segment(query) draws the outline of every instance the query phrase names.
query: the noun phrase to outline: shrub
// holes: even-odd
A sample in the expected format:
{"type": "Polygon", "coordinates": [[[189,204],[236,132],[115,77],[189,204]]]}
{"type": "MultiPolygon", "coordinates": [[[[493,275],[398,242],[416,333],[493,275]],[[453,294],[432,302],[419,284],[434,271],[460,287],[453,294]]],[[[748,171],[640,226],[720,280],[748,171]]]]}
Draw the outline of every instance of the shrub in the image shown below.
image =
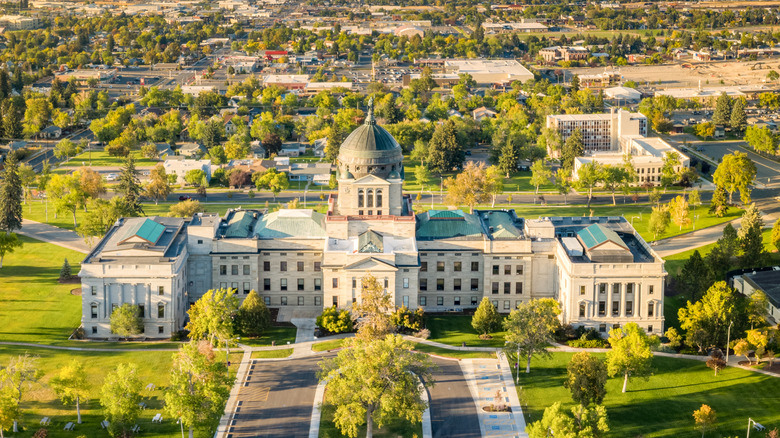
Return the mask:
{"type": "Polygon", "coordinates": [[[185,330],[178,330],[180,331],[173,332],[171,336],[171,341],[181,341],[187,338],[188,334],[189,333],[185,330]]]}
{"type": "Polygon", "coordinates": [[[40,428],[33,434],[33,438],[47,438],[48,436],[48,430],[45,428],[40,428]]]}
{"type": "Polygon", "coordinates": [[[554,333],[554,337],[556,341],[561,343],[565,343],[571,340],[577,339],[581,334],[578,335],[577,332],[571,324],[567,324],[558,327],[554,333]]]}
{"type": "Polygon", "coordinates": [[[253,199],[255,196],[255,192],[253,190],[249,190],[247,194],[250,199],[253,199]]]}
{"type": "Polygon", "coordinates": [[[418,331],[422,328],[424,316],[424,311],[421,307],[415,311],[411,311],[405,306],[401,306],[395,310],[395,311],[391,316],[391,323],[396,327],[399,332],[410,333],[418,331]]]}
{"type": "Polygon", "coordinates": [[[430,336],[430,330],[426,328],[414,333],[414,337],[416,337],[422,339],[428,339],[430,336]]]}
{"type": "Polygon", "coordinates": [[[579,339],[572,340],[568,342],[568,346],[576,348],[605,348],[609,345],[607,341],[599,337],[599,339],[588,339],[587,334],[583,334],[579,339]]]}
{"type": "Polygon", "coordinates": [[[75,339],[84,339],[85,335],[85,331],[83,327],[77,327],[73,332],[72,337],[75,339]]]}
{"type": "Polygon", "coordinates": [[[350,313],[348,310],[340,310],[335,306],[333,306],[324,310],[322,314],[318,316],[316,322],[318,326],[334,334],[349,332],[354,331],[354,322],[350,313]]]}

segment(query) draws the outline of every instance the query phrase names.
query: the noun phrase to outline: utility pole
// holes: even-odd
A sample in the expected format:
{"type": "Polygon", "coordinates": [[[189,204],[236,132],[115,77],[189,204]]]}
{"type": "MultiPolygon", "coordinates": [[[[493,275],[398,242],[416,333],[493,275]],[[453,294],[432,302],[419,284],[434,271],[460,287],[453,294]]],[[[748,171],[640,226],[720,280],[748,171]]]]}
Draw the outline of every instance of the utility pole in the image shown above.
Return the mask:
{"type": "Polygon", "coordinates": [[[728,328],[727,336],[726,355],[726,362],[728,365],[729,353],[730,335],[730,331],[733,324],[733,321],[731,321],[728,328]]]}

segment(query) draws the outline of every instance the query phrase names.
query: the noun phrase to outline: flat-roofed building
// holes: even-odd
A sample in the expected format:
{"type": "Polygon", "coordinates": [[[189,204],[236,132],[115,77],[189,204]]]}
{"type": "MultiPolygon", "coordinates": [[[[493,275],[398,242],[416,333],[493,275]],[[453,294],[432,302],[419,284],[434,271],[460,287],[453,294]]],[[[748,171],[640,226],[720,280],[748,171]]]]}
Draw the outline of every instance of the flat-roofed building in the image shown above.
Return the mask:
{"type": "Polygon", "coordinates": [[[309,75],[282,75],[272,74],[267,76],[262,80],[265,87],[273,85],[281,87],[290,90],[301,90],[305,89],[309,82],[309,75]]]}
{"type": "MultiPolygon", "coordinates": [[[[583,136],[584,150],[586,155],[598,152],[619,151],[619,140],[621,136],[630,135],[636,135],[647,136],[647,127],[648,121],[646,117],[640,113],[632,113],[622,110],[598,114],[578,114],[548,115],[546,127],[557,130],[564,143],[575,130],[580,130],[583,136]]],[[[556,157],[560,152],[549,150],[550,155],[556,157]]]]}
{"type": "Polygon", "coordinates": [[[466,73],[470,74],[477,83],[483,85],[492,85],[496,84],[507,85],[515,81],[525,82],[534,78],[533,74],[518,61],[511,59],[498,59],[494,60],[482,59],[446,59],[444,62],[444,67],[447,73],[461,74],[466,73]]]}

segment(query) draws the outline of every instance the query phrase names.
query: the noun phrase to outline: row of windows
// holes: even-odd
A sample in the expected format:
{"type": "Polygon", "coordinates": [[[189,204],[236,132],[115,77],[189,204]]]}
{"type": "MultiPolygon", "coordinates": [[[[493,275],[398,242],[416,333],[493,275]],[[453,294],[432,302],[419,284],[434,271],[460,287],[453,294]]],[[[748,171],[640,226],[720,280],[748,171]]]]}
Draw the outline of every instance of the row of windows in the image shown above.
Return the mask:
{"type": "MultiPolygon", "coordinates": [[[[299,260],[296,264],[296,269],[299,273],[305,271],[305,262],[299,260]]],[[[288,270],[288,261],[280,261],[279,270],[283,272],[288,270]]],[[[271,270],[271,261],[263,261],[263,271],[267,272],[271,270]]],[[[314,262],[314,272],[321,272],[321,262],[314,262]]],[[[245,273],[248,274],[248,272],[245,273]]]]}
{"type": "MultiPolygon", "coordinates": [[[[500,291],[501,286],[500,282],[492,282],[491,288],[492,294],[499,294],[499,289],[500,291]]],[[[503,294],[511,294],[512,282],[503,282],[503,294]]],[[[515,282],[515,294],[523,294],[523,282],[515,282]]]]}
{"type": "MultiPolygon", "coordinates": [[[[452,290],[459,291],[463,289],[463,283],[462,279],[457,278],[453,279],[452,290]]],[[[445,278],[437,278],[436,281],[436,291],[445,291],[445,278]]],[[[471,278],[470,281],[470,291],[479,291],[479,278],[471,278]]],[[[419,290],[424,291],[428,291],[428,279],[419,279],[419,290]]],[[[405,285],[406,288],[406,282],[405,285]]]]}
{"type": "Polygon", "coordinates": [[[366,191],[362,189],[358,189],[358,207],[382,207],[383,203],[382,194],[382,190],[377,188],[374,198],[374,192],[371,188],[366,191]]]}
{"type": "MultiPolygon", "coordinates": [[[[230,265],[230,275],[235,275],[233,276],[239,275],[239,265],[230,265]]],[[[228,265],[220,265],[220,275],[224,276],[228,274],[228,265]]],[[[242,265],[242,271],[243,275],[250,275],[250,265],[242,265]]]]}
{"type": "MultiPolygon", "coordinates": [[[[98,327],[96,326],[92,326],[91,329],[91,333],[93,334],[97,334],[98,332],[98,327]]],[[[160,334],[164,334],[164,326],[158,326],[158,333],[160,334]]],[[[141,329],[141,333],[144,333],[145,331],[145,327],[142,326],[141,329]]]]}
{"type": "MultiPolygon", "coordinates": [[[[418,304],[421,306],[427,306],[428,297],[422,295],[418,297],[418,304]]],[[[436,305],[441,306],[445,305],[444,302],[445,296],[436,296],[436,305]]],[[[453,306],[461,306],[461,297],[456,295],[453,299],[453,306]]],[[[478,301],[479,297],[475,296],[470,296],[470,302],[471,306],[477,306],[478,301]]]]}
{"type": "MultiPolygon", "coordinates": [[[[636,283],[625,283],[626,289],[626,294],[633,294],[636,289],[636,283]]],[[[621,291],[622,283],[612,283],[612,294],[618,295],[621,291]]],[[[608,283],[598,283],[598,290],[599,294],[606,294],[608,287],[608,283]]],[[[650,295],[654,295],[654,285],[648,285],[647,293],[650,295]]],[[[580,288],[580,295],[586,295],[586,286],[582,285],[580,288]]]]}
{"type": "MultiPolygon", "coordinates": [[[[288,278],[283,278],[279,280],[279,290],[284,291],[288,290],[288,278]]],[[[305,279],[300,278],[296,280],[297,290],[300,291],[305,291],[305,279]]],[[[322,279],[318,278],[314,278],[314,291],[322,291],[322,279]]],[[[263,291],[271,291],[271,279],[265,278],[263,281],[263,291]]]]}
{"type": "MultiPolygon", "coordinates": [[[[157,318],[165,318],[165,304],[160,302],[157,306],[157,318]]],[[[93,319],[97,319],[99,306],[97,303],[92,303],[90,307],[91,317],[93,319]]],[[[144,303],[137,305],[138,309],[138,315],[142,318],[146,318],[145,307],[144,303]]],[[[116,304],[112,304],[112,313],[119,306],[116,304]]],[[[150,317],[154,317],[151,314],[150,317]]]]}
{"type": "MultiPolygon", "coordinates": [[[[607,324],[600,324],[599,327],[599,332],[604,333],[608,332],[607,331],[607,324]]],[[[653,325],[648,325],[646,331],[648,333],[653,333],[654,329],[653,330],[653,325]]],[[[612,327],[614,329],[620,329],[621,325],[619,324],[613,324],[612,327]]]]}
{"type": "MultiPolygon", "coordinates": [[[[277,305],[285,306],[289,305],[289,301],[287,296],[283,296],[279,297],[278,303],[274,302],[270,296],[264,296],[263,298],[266,306],[277,305]]],[[[307,297],[301,296],[297,296],[297,305],[302,306],[307,305],[308,300],[311,306],[311,298],[307,299],[307,297]]],[[[322,306],[322,296],[313,296],[313,306],[322,306]]]]}
{"type": "MultiPolygon", "coordinates": [[[[97,296],[97,286],[90,286],[90,292],[91,296],[97,296]]],[[[165,292],[165,287],[163,286],[158,286],[158,295],[162,296],[165,292]]]]}
{"type": "MultiPolygon", "coordinates": [[[[598,306],[598,316],[606,316],[607,308],[607,301],[599,301],[598,306]]],[[[612,301],[611,316],[620,316],[620,301],[612,301]]],[[[633,301],[625,301],[625,316],[634,316],[633,301]]],[[[650,301],[647,305],[647,317],[653,317],[655,313],[655,303],[650,301]]],[[[586,307],[585,303],[580,303],[579,312],[579,317],[586,317],[586,307]]]]}
{"type": "MultiPolygon", "coordinates": [[[[503,265],[503,275],[512,275],[512,265],[503,265]]],[[[524,265],[515,265],[515,275],[523,275],[524,271],[524,265]]],[[[501,269],[501,265],[492,265],[492,275],[499,275],[501,269]]]]}
{"type": "MultiPolygon", "coordinates": [[[[463,268],[463,262],[457,261],[453,263],[452,268],[454,272],[462,272],[463,268]]],[[[446,265],[444,261],[437,261],[436,264],[436,272],[445,272],[446,265]]],[[[479,272],[479,262],[475,261],[471,263],[471,272],[479,272]]],[[[428,272],[428,262],[422,260],[420,271],[423,272],[428,272]]]]}

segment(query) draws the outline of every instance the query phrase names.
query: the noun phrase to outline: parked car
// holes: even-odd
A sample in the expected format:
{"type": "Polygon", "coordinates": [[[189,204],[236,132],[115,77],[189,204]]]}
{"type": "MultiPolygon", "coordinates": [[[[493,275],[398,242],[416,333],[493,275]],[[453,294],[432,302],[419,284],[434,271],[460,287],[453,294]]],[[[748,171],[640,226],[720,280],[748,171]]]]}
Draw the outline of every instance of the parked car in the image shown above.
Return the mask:
{"type": "Polygon", "coordinates": [[[115,181],[118,179],[118,175],[114,173],[111,173],[106,176],[106,181],[115,181]]]}
{"type": "Polygon", "coordinates": [[[179,197],[179,201],[183,201],[190,200],[191,198],[190,196],[180,195],[179,197]]]}

